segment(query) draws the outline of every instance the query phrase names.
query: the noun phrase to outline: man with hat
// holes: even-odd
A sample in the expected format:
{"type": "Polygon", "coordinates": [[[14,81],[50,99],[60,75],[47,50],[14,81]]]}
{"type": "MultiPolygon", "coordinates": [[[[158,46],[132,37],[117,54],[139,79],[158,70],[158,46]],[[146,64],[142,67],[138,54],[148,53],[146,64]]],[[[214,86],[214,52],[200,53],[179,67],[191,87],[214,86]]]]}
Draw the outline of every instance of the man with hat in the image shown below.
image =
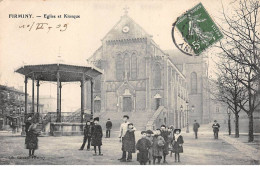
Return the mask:
{"type": "Polygon", "coordinates": [[[212,126],[214,134],[214,139],[218,139],[218,134],[220,126],[217,122],[217,120],[214,120],[214,122],[212,126]]]}
{"type": "MultiPolygon", "coordinates": [[[[117,160],[120,160],[122,162],[126,162],[128,160],[130,161],[131,160],[131,156],[132,156],[129,152],[128,155],[128,159],[126,159],[126,152],[123,147],[125,146],[125,144],[124,137],[128,129],[129,121],[128,123],[129,117],[128,115],[124,115],[123,118],[123,122],[120,127],[120,132],[119,134],[120,142],[122,142],[122,146],[121,150],[123,151],[122,156],[123,157],[117,160]]],[[[134,127],[131,129],[134,131],[137,129],[134,127]]]]}
{"type": "Polygon", "coordinates": [[[112,127],[112,121],[111,123],[110,118],[108,118],[108,121],[106,123],[106,138],[110,138],[110,134],[112,127]]]}
{"type": "Polygon", "coordinates": [[[102,127],[98,124],[99,122],[99,117],[95,117],[97,118],[94,118],[94,126],[92,128],[91,144],[91,145],[95,147],[94,148],[95,154],[92,155],[97,156],[96,147],[98,147],[99,153],[100,156],[104,155],[101,153],[102,139],[103,134],[102,129],[102,127]]]}
{"type": "Polygon", "coordinates": [[[200,124],[195,120],[194,119],[193,130],[195,134],[195,139],[198,139],[198,134],[197,136],[198,130],[198,129],[200,126],[200,124]]]}

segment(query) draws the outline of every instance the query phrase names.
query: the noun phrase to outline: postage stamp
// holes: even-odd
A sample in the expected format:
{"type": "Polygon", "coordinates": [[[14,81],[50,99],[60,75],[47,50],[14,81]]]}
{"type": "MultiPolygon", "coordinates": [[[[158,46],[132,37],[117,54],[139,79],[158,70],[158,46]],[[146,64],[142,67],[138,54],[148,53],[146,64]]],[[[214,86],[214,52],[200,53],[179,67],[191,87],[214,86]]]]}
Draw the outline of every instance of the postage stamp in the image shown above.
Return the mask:
{"type": "Polygon", "coordinates": [[[194,7],[186,12],[180,17],[179,17],[177,22],[176,25],[177,28],[180,32],[182,36],[185,40],[191,47],[196,55],[199,54],[209,47],[213,44],[220,40],[223,36],[219,29],[210,16],[202,4],[203,3],[200,3],[194,7]]]}

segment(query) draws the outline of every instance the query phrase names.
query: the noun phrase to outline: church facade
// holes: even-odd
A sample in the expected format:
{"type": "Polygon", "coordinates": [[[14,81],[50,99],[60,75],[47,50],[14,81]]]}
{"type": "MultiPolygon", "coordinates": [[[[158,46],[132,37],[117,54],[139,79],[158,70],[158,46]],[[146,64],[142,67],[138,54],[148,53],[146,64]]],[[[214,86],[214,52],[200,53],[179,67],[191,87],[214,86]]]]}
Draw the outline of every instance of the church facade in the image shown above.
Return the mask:
{"type": "MultiPolygon", "coordinates": [[[[88,61],[104,71],[103,75],[97,77],[94,81],[94,102],[92,103],[94,110],[94,115],[99,115],[104,121],[108,118],[115,121],[120,120],[124,114],[128,114],[133,122],[139,123],[139,126],[143,128],[150,124],[154,128],[161,124],[172,125],[176,128],[181,128],[187,126],[188,118],[187,109],[190,108],[192,103],[198,107],[201,107],[200,100],[195,98],[191,104],[190,99],[191,89],[190,84],[190,73],[186,76],[185,68],[181,68],[175,64],[175,60],[176,56],[171,56],[160,48],[153,40],[151,35],[147,33],[135,22],[126,13],[119,21],[105,36],[102,40],[102,44],[94,53],[91,57],[87,59],[88,61]],[[189,101],[189,107],[186,105],[189,101]]],[[[87,109],[91,108],[90,99],[87,99],[87,109]]],[[[90,83],[87,86],[87,93],[90,93],[90,83]]],[[[197,88],[201,85],[196,80],[196,86],[197,88]]],[[[199,113],[201,110],[195,109],[199,113]]],[[[192,119],[197,119],[195,115],[192,119]]],[[[91,96],[87,95],[87,98],[91,96]]]]}

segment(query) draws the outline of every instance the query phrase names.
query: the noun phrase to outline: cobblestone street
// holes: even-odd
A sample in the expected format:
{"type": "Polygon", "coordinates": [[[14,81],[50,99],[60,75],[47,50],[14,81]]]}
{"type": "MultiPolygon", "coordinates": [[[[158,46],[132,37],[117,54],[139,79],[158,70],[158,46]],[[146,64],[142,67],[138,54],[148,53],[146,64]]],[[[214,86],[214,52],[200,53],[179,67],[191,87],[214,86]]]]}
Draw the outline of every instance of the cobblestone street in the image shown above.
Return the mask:
{"type": "MultiPolygon", "coordinates": [[[[105,156],[93,156],[93,151],[79,151],[83,137],[79,136],[48,137],[39,137],[39,148],[35,153],[38,158],[34,159],[23,159],[28,156],[28,151],[24,147],[24,142],[25,138],[17,135],[13,135],[10,133],[6,134],[0,133],[0,142],[1,146],[0,155],[0,164],[32,165],[46,164],[51,165],[136,165],[140,164],[136,160],[136,152],[133,156],[133,162],[121,163],[117,159],[121,157],[121,144],[117,138],[118,132],[114,130],[113,131],[111,139],[103,138],[102,152],[105,156]]],[[[183,130],[184,144],[184,152],[181,156],[181,163],[174,163],[174,157],[167,156],[167,161],[169,165],[240,165],[259,164],[259,160],[256,160],[248,156],[221,138],[225,135],[220,135],[220,140],[213,140],[213,134],[210,129],[209,125],[203,125],[199,133],[199,139],[194,139],[193,132],[185,133],[185,129],[183,130]]],[[[136,142],[140,136],[140,132],[136,131],[136,142]]]]}

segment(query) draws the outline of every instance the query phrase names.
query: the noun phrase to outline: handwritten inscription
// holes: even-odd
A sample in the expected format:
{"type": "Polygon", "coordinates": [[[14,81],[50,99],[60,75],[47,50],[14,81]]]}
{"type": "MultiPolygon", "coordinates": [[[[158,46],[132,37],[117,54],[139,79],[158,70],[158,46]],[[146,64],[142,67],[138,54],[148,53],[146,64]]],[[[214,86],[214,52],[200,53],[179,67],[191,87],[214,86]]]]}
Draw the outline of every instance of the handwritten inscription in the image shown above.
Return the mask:
{"type": "Polygon", "coordinates": [[[66,24],[62,24],[52,25],[48,23],[38,22],[34,22],[30,24],[24,24],[19,26],[19,29],[27,29],[29,31],[35,30],[33,31],[42,30],[46,30],[48,34],[51,30],[57,30],[61,32],[63,32],[67,30],[68,26],[67,22],[66,24]]]}
{"type": "Polygon", "coordinates": [[[31,21],[29,21],[21,24],[17,27],[21,30],[34,31],[38,31],[40,30],[45,31],[48,33],[53,30],[56,31],[63,32],[67,30],[68,28],[68,23],[66,23],[65,24],[64,19],[79,19],[80,17],[80,15],[68,14],[58,15],[54,14],[50,14],[36,15],[24,13],[25,14],[20,13],[22,14],[8,14],[8,18],[13,19],[27,19],[31,21]],[[50,22],[45,22],[41,20],[38,23],[36,18],[48,20],[48,21],[51,19],[63,19],[62,22],[57,22],[59,23],[54,24],[50,22]],[[31,19],[33,20],[30,20],[31,19]]]}

